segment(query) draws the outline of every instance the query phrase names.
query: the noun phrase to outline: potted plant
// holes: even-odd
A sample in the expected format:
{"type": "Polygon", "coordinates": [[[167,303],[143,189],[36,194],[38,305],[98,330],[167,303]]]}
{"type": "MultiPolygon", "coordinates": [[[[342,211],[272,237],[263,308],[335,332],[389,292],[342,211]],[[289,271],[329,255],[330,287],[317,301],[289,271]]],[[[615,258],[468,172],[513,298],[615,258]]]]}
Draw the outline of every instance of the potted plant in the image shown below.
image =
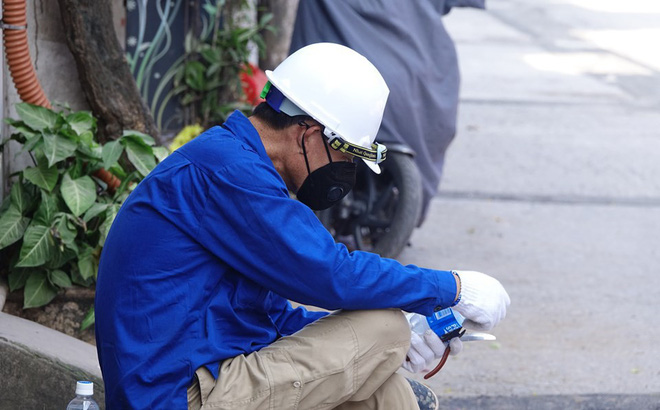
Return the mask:
{"type": "MultiPolygon", "coordinates": [[[[65,109],[58,112],[47,108],[20,102],[16,107],[19,118],[5,120],[17,131],[2,142],[3,147],[10,139],[22,145],[22,151],[29,154],[33,164],[11,176],[13,181],[10,192],[0,207],[0,246],[2,270],[6,274],[10,292],[22,291],[24,309],[47,305],[61,290],[74,286],[93,287],[96,279],[99,256],[107,234],[117,212],[135,184],[150,172],[168,153],[167,148],[155,146],[154,138],[136,131],[125,131],[119,139],[102,144],[96,141],[96,121],[90,112],[65,109]],[[117,177],[122,182],[117,185],[108,184],[103,175],[117,177]]],[[[91,326],[94,317],[92,308],[83,322],[83,327],[91,326]]]]}

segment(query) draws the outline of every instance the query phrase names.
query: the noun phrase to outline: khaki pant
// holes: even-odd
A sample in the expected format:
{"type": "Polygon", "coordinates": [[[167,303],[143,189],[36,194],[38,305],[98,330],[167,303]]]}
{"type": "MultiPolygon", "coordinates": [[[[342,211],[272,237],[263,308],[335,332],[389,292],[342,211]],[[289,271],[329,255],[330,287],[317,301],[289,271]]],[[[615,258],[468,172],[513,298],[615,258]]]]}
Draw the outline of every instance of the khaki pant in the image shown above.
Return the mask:
{"type": "Polygon", "coordinates": [[[189,409],[270,409],[275,410],[340,409],[344,410],[375,409],[418,410],[418,406],[410,385],[403,376],[395,373],[403,361],[408,350],[410,341],[410,328],[401,311],[393,309],[365,311],[338,311],[307,326],[291,336],[283,337],[271,345],[246,356],[238,356],[221,362],[217,383],[207,368],[202,367],[196,371],[197,380],[188,390],[189,409]]]}

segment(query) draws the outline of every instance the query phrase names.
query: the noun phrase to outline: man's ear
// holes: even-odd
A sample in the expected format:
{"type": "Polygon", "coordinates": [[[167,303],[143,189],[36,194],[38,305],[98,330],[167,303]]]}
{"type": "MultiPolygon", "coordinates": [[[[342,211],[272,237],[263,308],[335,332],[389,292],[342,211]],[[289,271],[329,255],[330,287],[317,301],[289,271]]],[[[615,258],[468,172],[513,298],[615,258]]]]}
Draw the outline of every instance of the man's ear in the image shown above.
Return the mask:
{"type": "Polygon", "coordinates": [[[303,155],[303,138],[306,138],[305,144],[305,148],[308,149],[308,143],[309,139],[308,136],[307,129],[298,125],[292,125],[290,131],[293,139],[295,139],[296,148],[299,154],[303,155]]]}
{"type": "Polygon", "coordinates": [[[322,133],[322,126],[318,124],[313,124],[308,127],[304,127],[299,126],[304,132],[299,131],[298,129],[297,142],[300,153],[303,153],[302,147],[303,139],[304,138],[305,147],[307,151],[314,150],[316,146],[313,141],[318,137],[315,133],[322,133]]]}

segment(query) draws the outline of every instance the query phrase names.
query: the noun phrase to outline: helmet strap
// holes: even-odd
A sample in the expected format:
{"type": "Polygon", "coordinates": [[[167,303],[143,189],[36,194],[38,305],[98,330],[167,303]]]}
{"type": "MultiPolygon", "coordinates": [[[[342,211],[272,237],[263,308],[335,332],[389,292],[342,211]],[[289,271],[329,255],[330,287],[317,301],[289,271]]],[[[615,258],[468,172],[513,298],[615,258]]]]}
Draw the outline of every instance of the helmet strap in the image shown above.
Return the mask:
{"type": "Polygon", "coordinates": [[[328,138],[330,139],[329,144],[332,149],[378,164],[386,159],[387,147],[384,145],[376,143],[372,143],[371,148],[366,148],[349,142],[336,135],[333,132],[333,136],[328,138]]]}

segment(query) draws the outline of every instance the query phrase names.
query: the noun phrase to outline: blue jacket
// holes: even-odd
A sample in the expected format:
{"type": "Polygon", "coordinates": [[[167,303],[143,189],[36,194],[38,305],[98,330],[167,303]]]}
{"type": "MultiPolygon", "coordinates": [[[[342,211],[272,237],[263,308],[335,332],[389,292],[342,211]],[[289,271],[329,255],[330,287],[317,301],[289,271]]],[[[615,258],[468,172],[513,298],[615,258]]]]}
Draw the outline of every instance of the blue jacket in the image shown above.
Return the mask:
{"type": "Polygon", "coordinates": [[[455,283],[451,273],[401,265],[395,261],[364,252],[348,252],[344,245],[337,244],[308,207],[290,198],[286,187],[266,153],[258,134],[246,117],[236,111],[222,127],[214,127],[176,151],[156,167],[138,186],[121,208],[110,230],[101,256],[96,292],[96,333],[98,354],[105,384],[107,409],[187,408],[186,389],[192,382],[196,369],[204,365],[217,377],[219,363],[224,359],[256,351],[285,335],[291,334],[325,314],[292,307],[288,300],[330,309],[366,309],[395,307],[430,315],[435,307],[450,306],[455,295],[455,283]]]}

